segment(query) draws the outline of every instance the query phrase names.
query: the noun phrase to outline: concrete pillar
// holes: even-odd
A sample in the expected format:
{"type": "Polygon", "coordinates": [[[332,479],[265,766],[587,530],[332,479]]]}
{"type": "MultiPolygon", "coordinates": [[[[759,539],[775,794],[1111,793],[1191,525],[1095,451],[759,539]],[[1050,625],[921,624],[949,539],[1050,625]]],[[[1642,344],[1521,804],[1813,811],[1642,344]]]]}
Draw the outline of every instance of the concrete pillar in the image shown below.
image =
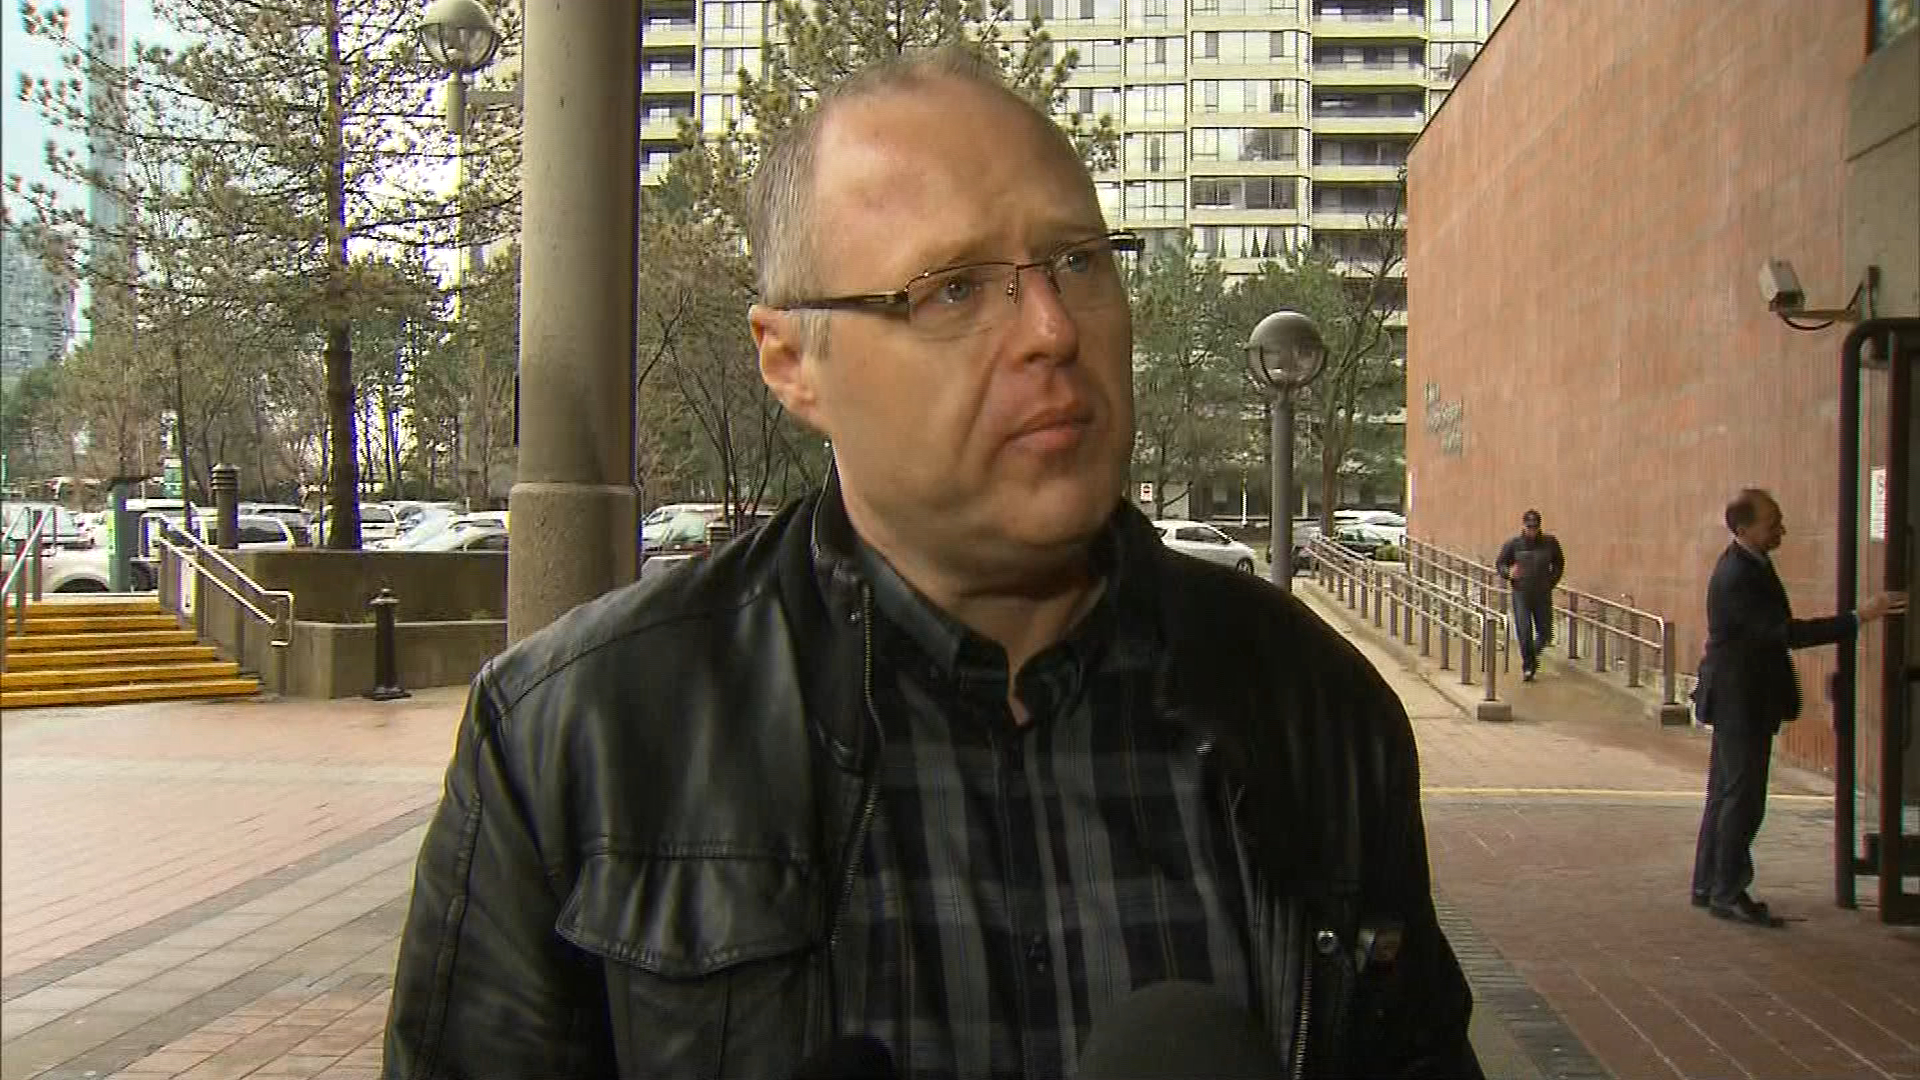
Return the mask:
{"type": "Polygon", "coordinates": [[[571,608],[634,580],[638,538],[633,478],[637,267],[639,0],[528,0],[525,11],[520,398],[518,473],[510,495],[508,640],[523,640],[571,608]]]}

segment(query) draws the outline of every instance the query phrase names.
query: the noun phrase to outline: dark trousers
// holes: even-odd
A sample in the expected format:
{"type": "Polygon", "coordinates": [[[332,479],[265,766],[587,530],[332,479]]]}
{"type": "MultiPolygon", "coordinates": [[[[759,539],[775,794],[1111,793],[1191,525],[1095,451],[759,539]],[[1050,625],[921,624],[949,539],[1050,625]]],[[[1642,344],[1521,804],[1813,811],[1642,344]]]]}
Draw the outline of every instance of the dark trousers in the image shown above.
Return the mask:
{"type": "Polygon", "coordinates": [[[1539,654],[1552,640],[1552,594],[1534,595],[1516,589],[1512,594],[1513,626],[1524,668],[1531,670],[1536,667],[1539,654]]]}
{"type": "Polygon", "coordinates": [[[1705,896],[1714,904],[1729,906],[1754,880],[1751,846],[1764,817],[1772,738],[1771,725],[1756,722],[1752,729],[1716,727],[1712,740],[1706,799],[1697,842],[1692,887],[1694,896],[1705,896]]]}

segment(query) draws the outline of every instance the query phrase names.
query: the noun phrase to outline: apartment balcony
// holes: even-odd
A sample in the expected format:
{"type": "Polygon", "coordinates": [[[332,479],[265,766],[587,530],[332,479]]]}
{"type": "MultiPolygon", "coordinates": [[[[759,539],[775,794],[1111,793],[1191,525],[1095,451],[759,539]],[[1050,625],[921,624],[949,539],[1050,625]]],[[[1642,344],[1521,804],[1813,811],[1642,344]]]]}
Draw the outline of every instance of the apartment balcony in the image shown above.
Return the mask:
{"type": "Polygon", "coordinates": [[[1306,29],[1308,25],[1305,19],[1297,16],[1270,14],[1195,14],[1189,13],[1187,29],[1193,31],[1239,31],[1244,30],[1265,31],[1298,30],[1306,29]]]}
{"type": "MultiPolygon", "coordinates": [[[[1344,277],[1355,280],[1370,280],[1376,275],[1378,268],[1378,261],[1359,260],[1341,257],[1334,260],[1335,270],[1344,277]]],[[[1406,267],[1404,258],[1400,258],[1390,270],[1385,279],[1392,281],[1404,281],[1406,277],[1406,267]]]]}
{"type": "Polygon", "coordinates": [[[1288,58],[1239,62],[1225,62],[1214,59],[1194,59],[1189,61],[1187,78],[1193,80],[1229,80],[1310,79],[1310,69],[1298,59],[1288,58]]]}
{"type": "Polygon", "coordinates": [[[675,65],[643,64],[640,87],[642,94],[661,94],[674,93],[693,94],[698,91],[698,81],[695,67],[691,65],[675,65]]]}
{"type": "Polygon", "coordinates": [[[1358,17],[1350,15],[1335,18],[1316,15],[1309,24],[1310,33],[1317,40],[1404,41],[1423,41],[1429,34],[1424,18],[1386,15],[1377,17],[1358,17]]]}
{"type": "MultiPolygon", "coordinates": [[[[1390,216],[1390,211],[1382,210],[1365,211],[1361,210],[1330,210],[1314,209],[1309,222],[1314,230],[1337,231],[1364,231],[1378,228],[1390,216]]],[[[1406,215],[1403,209],[1397,220],[1397,228],[1405,229],[1407,221],[1406,215]]]]}
{"type": "Polygon", "coordinates": [[[676,48],[685,49],[695,47],[698,43],[697,23],[691,18],[651,18],[644,21],[642,33],[642,52],[657,48],[676,48]]]}
{"type": "Polygon", "coordinates": [[[1248,208],[1212,206],[1190,207],[1187,212],[1187,224],[1194,226],[1217,225],[1297,225],[1305,223],[1306,219],[1300,209],[1248,208]]]}
{"type": "Polygon", "coordinates": [[[1312,169],[1312,178],[1317,182],[1348,182],[1393,183],[1399,180],[1399,166],[1388,164],[1367,165],[1317,164],[1312,169]]]}
{"type": "Polygon", "coordinates": [[[643,114],[641,121],[640,136],[643,142],[672,142],[679,138],[681,120],[693,120],[692,112],[685,113],[659,113],[643,114]]]}
{"type": "Polygon", "coordinates": [[[1336,135],[1418,135],[1424,127],[1425,119],[1421,114],[1409,114],[1365,115],[1343,114],[1334,115],[1316,114],[1311,121],[1315,134],[1336,135]]]}
{"type": "Polygon", "coordinates": [[[1186,172],[1197,175],[1266,177],[1271,176],[1307,176],[1309,171],[1297,160],[1273,161],[1217,160],[1196,160],[1190,158],[1186,172]]]}
{"type": "Polygon", "coordinates": [[[1428,85],[1428,73],[1422,65],[1385,65],[1377,66],[1315,65],[1310,78],[1316,87],[1343,88],[1421,88],[1428,85]]]}

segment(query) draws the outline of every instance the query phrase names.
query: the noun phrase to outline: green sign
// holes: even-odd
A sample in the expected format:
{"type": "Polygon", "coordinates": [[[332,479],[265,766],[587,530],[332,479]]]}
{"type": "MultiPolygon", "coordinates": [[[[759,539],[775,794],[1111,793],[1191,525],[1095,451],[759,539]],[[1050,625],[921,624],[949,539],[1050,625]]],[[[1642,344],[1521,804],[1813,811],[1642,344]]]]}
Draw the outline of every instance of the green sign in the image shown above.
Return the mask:
{"type": "Polygon", "coordinates": [[[163,461],[163,497],[170,499],[183,499],[182,461],[177,458],[168,458],[163,461]]]}

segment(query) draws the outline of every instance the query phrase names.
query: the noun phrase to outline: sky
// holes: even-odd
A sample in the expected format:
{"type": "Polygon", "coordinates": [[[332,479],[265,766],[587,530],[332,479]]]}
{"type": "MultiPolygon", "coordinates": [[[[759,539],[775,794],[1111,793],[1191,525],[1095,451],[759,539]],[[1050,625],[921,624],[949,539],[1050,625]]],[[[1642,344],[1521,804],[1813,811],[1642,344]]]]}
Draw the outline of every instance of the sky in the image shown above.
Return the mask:
{"type": "MultiPolygon", "coordinates": [[[[29,180],[52,181],[44,164],[44,146],[49,138],[55,138],[65,145],[78,145],[70,136],[45,122],[35,105],[19,100],[18,87],[22,73],[35,77],[63,74],[59,52],[50,42],[26,34],[20,18],[21,0],[0,0],[5,12],[4,26],[0,28],[0,72],[4,77],[4,103],[0,107],[0,173],[21,175],[29,180]]],[[[127,40],[149,42],[163,39],[162,28],[153,15],[150,0],[125,0],[127,40]]],[[[85,0],[72,0],[65,4],[78,24],[85,18],[85,0]]],[[[76,200],[84,197],[76,190],[71,197],[76,200]]]]}

